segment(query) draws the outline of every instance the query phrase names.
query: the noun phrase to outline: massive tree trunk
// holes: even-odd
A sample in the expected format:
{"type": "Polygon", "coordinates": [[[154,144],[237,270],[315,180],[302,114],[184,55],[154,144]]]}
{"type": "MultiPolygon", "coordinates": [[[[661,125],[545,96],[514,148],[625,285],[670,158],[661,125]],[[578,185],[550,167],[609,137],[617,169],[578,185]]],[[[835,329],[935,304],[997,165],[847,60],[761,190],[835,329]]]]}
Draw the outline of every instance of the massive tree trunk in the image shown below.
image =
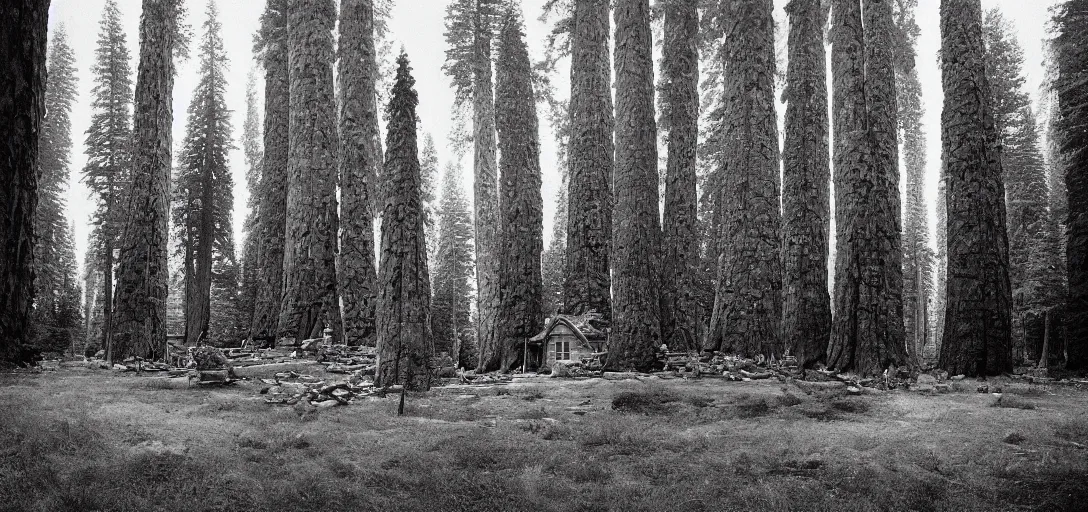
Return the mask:
{"type": "Polygon", "coordinates": [[[753,357],[757,354],[782,356],[784,347],[780,335],[782,270],[780,233],[778,140],[773,83],[775,70],[773,6],[771,0],[737,0],[729,3],[724,29],[725,105],[723,132],[723,153],[724,167],[722,183],[720,248],[716,296],[706,348],[734,352],[753,357]]]}
{"type": "Polygon", "coordinates": [[[421,171],[418,155],[416,124],[416,109],[418,98],[406,55],[402,54],[398,60],[397,78],[388,108],[387,157],[382,171],[385,182],[385,195],[382,219],[381,260],[378,279],[379,287],[377,304],[378,360],[375,384],[381,386],[400,384],[411,390],[427,390],[430,386],[429,360],[433,354],[430,319],[430,288],[424,236],[423,206],[421,196],[421,171]]]}
{"type": "Polygon", "coordinates": [[[174,81],[173,55],[178,36],[177,29],[180,0],[144,0],[140,28],[140,57],[135,94],[134,109],[132,182],[125,212],[128,217],[122,235],[115,301],[114,359],[123,359],[131,355],[153,358],[163,357],[166,341],[166,303],[169,279],[168,250],[172,129],[172,96],[174,81]]]}
{"type": "Polygon", "coordinates": [[[37,201],[37,178],[38,142],[44,110],[45,70],[49,0],[15,0],[4,2],[0,9],[0,91],[0,170],[0,204],[4,205],[0,215],[0,241],[3,253],[0,257],[0,362],[29,362],[31,355],[25,348],[29,340],[29,321],[33,293],[34,213],[37,201]]]}
{"type": "Polygon", "coordinates": [[[698,347],[697,334],[699,318],[696,296],[695,272],[699,261],[696,154],[698,138],[699,98],[698,88],[699,70],[697,41],[699,20],[696,0],[668,0],[665,6],[663,65],[665,88],[663,99],[668,140],[663,227],[662,295],[661,326],[663,339],[670,347],[692,349],[698,347]]]}
{"type": "Polygon", "coordinates": [[[611,63],[609,55],[609,0],[575,0],[571,38],[571,94],[569,108],[571,128],[569,147],[569,169],[567,198],[568,218],[567,229],[566,274],[563,284],[563,313],[580,314],[595,310],[608,320],[612,315],[610,264],[612,216],[613,130],[614,126],[611,83],[611,63]]]}
{"type": "Polygon", "coordinates": [[[339,29],[340,131],[340,152],[339,169],[342,215],[338,269],[340,291],[342,299],[346,341],[350,344],[373,345],[376,341],[375,319],[376,279],[373,226],[371,210],[373,192],[377,189],[377,170],[381,165],[381,156],[376,153],[378,134],[376,82],[378,72],[374,42],[374,13],[373,0],[341,0],[339,29]]]}
{"type": "Polygon", "coordinates": [[[285,237],[287,198],[287,170],[289,139],[289,74],[287,44],[287,0],[268,0],[261,27],[263,65],[265,72],[264,150],[260,189],[261,216],[258,220],[260,255],[258,266],[257,289],[251,336],[265,340],[275,337],[278,332],[278,321],[283,293],[285,237]]]}
{"type": "Polygon", "coordinates": [[[865,26],[858,0],[839,0],[834,3],[834,23],[832,28],[835,117],[835,175],[837,246],[834,317],[827,365],[840,371],[854,371],[864,375],[878,374],[890,366],[904,364],[907,360],[903,337],[902,284],[895,82],[890,38],[894,29],[890,5],[884,0],[865,0],[865,26]]]}
{"type": "Polygon", "coordinates": [[[483,12],[485,0],[478,0],[475,15],[473,54],[473,129],[474,151],[474,213],[476,256],[477,302],[477,320],[479,355],[480,361],[478,369],[482,371],[493,371],[501,366],[498,332],[498,312],[501,305],[501,292],[499,282],[499,269],[496,251],[499,224],[497,186],[496,136],[491,56],[491,35],[487,13],[483,12]]]}
{"type": "Polygon", "coordinates": [[[521,361],[523,344],[543,329],[541,258],[543,250],[543,221],[537,114],[532,83],[532,69],[525,41],[520,13],[512,9],[506,16],[498,39],[496,73],[496,121],[500,154],[501,192],[500,210],[501,216],[498,250],[500,274],[499,285],[503,291],[500,313],[499,348],[502,372],[509,371],[521,361]]]}
{"type": "Polygon", "coordinates": [[[336,191],[336,175],[338,164],[338,144],[333,79],[334,49],[332,31],[336,21],[336,6],[333,0],[288,0],[288,33],[290,116],[284,268],[284,290],[279,323],[279,337],[299,340],[320,337],[326,327],[331,328],[334,340],[344,340],[338,298],[335,265],[337,250],[338,217],[336,191]]]}
{"type": "Polygon", "coordinates": [[[654,86],[648,0],[618,0],[615,7],[616,138],[616,160],[614,180],[615,210],[612,224],[614,281],[613,321],[606,368],[648,370],[654,364],[656,348],[661,339],[660,322],[659,252],[661,237],[658,209],[658,187],[656,129],[653,100],[654,86]]]}
{"type": "Polygon", "coordinates": [[[782,237],[784,267],[782,337],[801,365],[810,367],[824,360],[831,330],[830,296],[828,290],[828,265],[830,218],[830,181],[825,50],[823,43],[823,29],[827,20],[826,10],[819,0],[791,0],[786,9],[790,22],[785,121],[782,237]]]}
{"type": "Polygon", "coordinates": [[[948,260],[946,317],[939,366],[951,373],[971,376],[1000,374],[1012,370],[1011,337],[1011,293],[1004,193],[997,134],[990,108],[989,91],[984,69],[980,0],[942,0],[940,5],[942,73],[944,104],[942,115],[942,142],[945,159],[947,186],[947,222],[948,260]]]}

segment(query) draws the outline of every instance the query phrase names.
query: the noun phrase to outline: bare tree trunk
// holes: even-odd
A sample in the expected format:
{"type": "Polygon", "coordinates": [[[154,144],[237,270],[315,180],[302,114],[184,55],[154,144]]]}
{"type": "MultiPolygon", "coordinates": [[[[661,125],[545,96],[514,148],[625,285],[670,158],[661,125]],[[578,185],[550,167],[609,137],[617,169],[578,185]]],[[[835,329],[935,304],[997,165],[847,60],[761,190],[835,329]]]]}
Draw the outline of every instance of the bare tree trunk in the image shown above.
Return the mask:
{"type": "Polygon", "coordinates": [[[374,42],[374,13],[373,0],[341,0],[340,13],[339,65],[340,95],[340,179],[342,216],[338,270],[346,339],[349,344],[375,345],[376,341],[375,315],[376,277],[372,210],[373,192],[377,190],[377,177],[382,158],[374,150],[379,147],[376,82],[378,72],[374,42]]]}
{"type": "Polygon", "coordinates": [[[499,326],[501,371],[508,373],[522,362],[524,344],[543,329],[541,255],[543,251],[543,220],[537,115],[533,88],[531,63],[525,41],[520,13],[512,9],[506,15],[497,41],[496,88],[496,121],[501,159],[499,163],[502,177],[500,209],[501,221],[498,247],[502,301],[499,326]]]}
{"type": "Polygon", "coordinates": [[[658,188],[656,126],[653,104],[654,83],[648,0],[617,0],[615,12],[616,136],[616,161],[614,179],[615,207],[612,226],[613,240],[613,320],[606,364],[607,368],[647,370],[654,364],[656,347],[661,341],[660,318],[659,254],[661,235],[658,207],[658,188]]]}
{"type": "Polygon", "coordinates": [[[499,263],[496,252],[499,225],[497,184],[495,109],[491,59],[491,36],[486,17],[478,0],[475,23],[473,67],[474,192],[477,296],[479,363],[478,371],[494,371],[501,366],[498,332],[498,312],[501,305],[501,291],[499,283],[499,263]]]}
{"type": "Polygon", "coordinates": [[[44,111],[45,70],[49,0],[9,0],[0,5],[0,87],[0,156],[0,204],[4,205],[0,213],[0,241],[3,253],[0,257],[0,362],[29,362],[31,355],[25,348],[29,340],[29,322],[33,297],[33,259],[35,239],[33,221],[38,195],[38,142],[44,111]]]}
{"type": "Polygon", "coordinates": [[[301,340],[320,337],[326,326],[332,329],[334,340],[344,340],[334,263],[337,253],[338,211],[336,192],[336,174],[338,166],[338,144],[333,79],[334,52],[332,30],[336,21],[336,6],[333,0],[288,0],[288,27],[290,116],[286,229],[284,265],[284,292],[278,329],[280,338],[301,340]]]}
{"type": "Polygon", "coordinates": [[[792,0],[787,6],[790,25],[786,99],[787,103],[784,147],[783,218],[782,227],[784,275],[782,338],[802,366],[809,367],[824,361],[831,328],[830,296],[828,292],[828,267],[830,216],[830,181],[825,50],[823,44],[823,30],[827,20],[826,10],[819,0],[792,0]]]}
{"type": "Polygon", "coordinates": [[[668,134],[668,153],[666,167],[665,200],[663,224],[662,319],[662,338],[671,347],[693,349],[698,347],[697,329],[699,320],[698,303],[695,297],[695,273],[699,260],[696,154],[698,139],[699,99],[698,26],[698,0],[668,0],[665,6],[664,72],[666,88],[663,96],[668,134]]]}
{"type": "Polygon", "coordinates": [[[719,265],[714,306],[706,348],[740,353],[748,356],[782,354],[784,349],[780,334],[782,271],[780,231],[778,141],[773,82],[775,68],[773,6],[771,0],[736,0],[729,3],[725,29],[724,67],[728,70],[725,79],[724,160],[719,265]]]}
{"type": "Polygon", "coordinates": [[[289,74],[287,44],[287,0],[269,0],[262,20],[263,54],[263,66],[265,70],[265,82],[264,151],[260,190],[261,216],[258,220],[261,252],[258,267],[257,291],[251,334],[256,339],[274,338],[278,332],[278,323],[283,293],[286,214],[287,202],[287,171],[289,140],[289,74]]]}
{"type": "Polygon", "coordinates": [[[166,340],[166,303],[169,279],[168,252],[172,126],[173,117],[172,102],[174,71],[173,55],[177,38],[179,0],[144,0],[140,28],[140,61],[135,92],[133,133],[134,145],[131,186],[125,211],[128,216],[122,236],[115,302],[114,358],[123,359],[131,355],[152,359],[164,355],[166,340]]]}
{"type": "Polygon", "coordinates": [[[614,126],[611,81],[611,60],[609,54],[609,0],[575,0],[571,41],[571,93],[569,111],[572,128],[569,144],[568,210],[566,265],[566,275],[563,282],[563,313],[580,314],[595,311],[607,320],[612,314],[610,262],[612,215],[613,134],[614,126]]]}
{"type": "Polygon", "coordinates": [[[984,69],[980,0],[941,0],[941,11],[943,108],[942,115],[942,143],[946,160],[948,264],[946,318],[939,366],[951,373],[972,376],[1001,374],[1012,370],[1011,335],[1011,292],[1004,192],[997,134],[989,103],[989,91],[984,69]]]}

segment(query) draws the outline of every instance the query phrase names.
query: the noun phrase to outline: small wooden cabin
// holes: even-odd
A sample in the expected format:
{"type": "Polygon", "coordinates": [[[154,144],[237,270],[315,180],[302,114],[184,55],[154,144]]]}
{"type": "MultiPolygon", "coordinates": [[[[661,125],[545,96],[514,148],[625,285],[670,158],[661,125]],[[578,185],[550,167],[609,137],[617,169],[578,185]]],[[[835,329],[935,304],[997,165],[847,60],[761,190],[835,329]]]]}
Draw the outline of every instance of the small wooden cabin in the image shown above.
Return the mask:
{"type": "Polygon", "coordinates": [[[565,362],[578,362],[595,354],[606,351],[607,335],[605,331],[594,326],[591,322],[600,319],[600,315],[593,313],[579,316],[557,315],[548,321],[545,329],[527,342],[525,349],[527,366],[530,370],[553,366],[556,361],[565,362]]]}

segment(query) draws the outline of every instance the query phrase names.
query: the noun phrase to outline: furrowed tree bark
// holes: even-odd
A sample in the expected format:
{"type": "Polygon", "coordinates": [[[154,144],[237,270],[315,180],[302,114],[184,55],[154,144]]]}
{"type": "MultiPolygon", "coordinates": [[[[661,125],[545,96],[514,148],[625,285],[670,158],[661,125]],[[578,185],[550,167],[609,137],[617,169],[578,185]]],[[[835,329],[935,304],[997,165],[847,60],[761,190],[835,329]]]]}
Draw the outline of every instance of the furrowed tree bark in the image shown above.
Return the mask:
{"type": "Polygon", "coordinates": [[[893,58],[890,42],[893,27],[890,4],[883,0],[864,0],[865,30],[858,0],[840,0],[833,3],[835,20],[832,29],[836,148],[835,176],[837,247],[834,317],[827,366],[842,371],[853,371],[863,375],[877,375],[890,366],[904,364],[907,360],[903,337],[901,244],[900,240],[896,109],[893,58]]]}
{"type": "Polygon", "coordinates": [[[132,183],[124,211],[128,217],[122,236],[115,294],[113,352],[115,361],[133,355],[151,359],[159,358],[164,354],[166,341],[166,302],[169,281],[168,252],[172,126],[172,96],[174,81],[173,55],[178,36],[177,29],[180,0],[144,0],[140,28],[140,54],[134,105],[132,183]]]}
{"type": "Polygon", "coordinates": [[[486,14],[481,12],[483,1],[478,1],[475,16],[475,26],[473,50],[473,123],[474,157],[474,212],[476,256],[477,302],[477,320],[479,355],[478,371],[495,371],[502,365],[498,334],[498,312],[501,305],[501,291],[499,283],[499,263],[496,252],[499,223],[497,185],[495,105],[491,61],[491,35],[486,14]]]}
{"type": "Polygon", "coordinates": [[[376,279],[373,226],[371,211],[373,191],[377,189],[377,170],[381,165],[381,156],[374,151],[379,145],[376,86],[377,66],[374,42],[374,9],[372,0],[341,0],[340,11],[339,65],[340,95],[340,150],[339,171],[342,215],[338,272],[346,340],[350,344],[374,345],[376,341],[375,319],[376,279]]]}
{"type": "Polygon", "coordinates": [[[0,170],[0,204],[4,205],[0,218],[0,241],[3,245],[0,261],[0,363],[28,363],[33,356],[26,345],[30,341],[29,322],[33,297],[34,212],[37,204],[37,189],[38,141],[44,114],[45,66],[47,54],[47,31],[49,0],[13,0],[0,4],[0,91],[0,170]]]}
{"type": "Polygon", "coordinates": [[[430,386],[430,371],[428,363],[433,353],[430,319],[430,294],[421,193],[421,170],[418,155],[416,128],[416,109],[418,98],[406,55],[402,54],[398,60],[397,78],[388,108],[389,120],[386,143],[387,155],[383,169],[386,191],[382,218],[381,257],[378,280],[379,288],[377,304],[378,356],[375,384],[383,387],[400,384],[411,390],[427,390],[430,386]]]}
{"type": "Polygon", "coordinates": [[[780,337],[782,271],[780,232],[778,142],[773,83],[775,70],[773,6],[771,0],[738,0],[729,3],[725,20],[724,67],[728,69],[724,81],[723,159],[724,167],[721,194],[721,227],[720,231],[717,286],[709,333],[704,348],[733,352],[752,357],[758,354],[782,356],[784,347],[780,337]]]}
{"type": "Polygon", "coordinates": [[[344,340],[337,289],[335,263],[337,252],[338,214],[336,183],[338,163],[338,142],[332,68],[335,56],[332,33],[336,20],[336,6],[333,0],[288,0],[288,33],[290,116],[284,268],[284,291],[279,323],[279,337],[298,340],[321,337],[326,326],[332,329],[334,340],[344,340]]]}
{"type": "Polygon", "coordinates": [[[654,88],[652,52],[648,0],[617,0],[615,7],[615,35],[614,62],[616,81],[616,158],[614,180],[615,206],[612,225],[613,241],[613,315],[606,368],[648,370],[655,363],[655,350],[661,339],[660,320],[659,256],[661,233],[658,211],[658,187],[656,129],[653,101],[654,88]]]}
{"type": "Polygon", "coordinates": [[[824,361],[831,330],[830,296],[828,290],[828,265],[830,218],[830,180],[825,49],[823,43],[823,30],[827,20],[827,11],[820,0],[791,0],[786,9],[790,22],[788,47],[789,55],[787,75],[784,152],[782,237],[784,266],[782,335],[787,347],[804,368],[824,361]]]}
{"type": "Polygon", "coordinates": [[[501,371],[508,372],[522,361],[524,343],[544,328],[541,264],[543,248],[543,220],[537,114],[533,89],[531,63],[526,45],[520,13],[512,9],[507,14],[497,41],[496,80],[496,122],[500,154],[501,192],[500,210],[501,218],[498,251],[502,297],[499,328],[501,371]]]}
{"type": "Polygon", "coordinates": [[[1001,374],[1012,370],[1011,337],[1011,293],[1004,193],[997,134],[989,103],[989,92],[984,67],[980,0],[942,0],[940,8],[942,72],[944,103],[942,114],[942,144],[945,157],[947,188],[947,229],[948,257],[946,317],[939,366],[951,373],[972,376],[1001,374]]]}
{"type": "Polygon", "coordinates": [[[265,75],[264,151],[260,189],[261,216],[258,220],[261,252],[258,266],[257,291],[251,335],[256,339],[269,340],[277,335],[283,290],[286,216],[287,212],[287,171],[289,140],[289,74],[287,44],[287,0],[268,0],[262,20],[260,49],[265,75]]]}
{"type": "Polygon", "coordinates": [[[696,296],[695,272],[699,262],[697,174],[696,169],[699,119],[698,4],[697,0],[668,0],[665,5],[663,68],[665,83],[664,99],[668,134],[663,228],[662,295],[661,325],[663,341],[673,348],[696,349],[699,345],[697,337],[699,317],[696,296]]]}
{"type": "Polygon", "coordinates": [[[609,0],[575,0],[571,41],[571,94],[569,106],[571,129],[568,152],[569,166],[567,197],[568,222],[567,227],[566,275],[563,284],[563,313],[577,315],[596,310],[606,321],[612,314],[610,262],[612,219],[613,132],[614,128],[609,47],[609,0]]]}

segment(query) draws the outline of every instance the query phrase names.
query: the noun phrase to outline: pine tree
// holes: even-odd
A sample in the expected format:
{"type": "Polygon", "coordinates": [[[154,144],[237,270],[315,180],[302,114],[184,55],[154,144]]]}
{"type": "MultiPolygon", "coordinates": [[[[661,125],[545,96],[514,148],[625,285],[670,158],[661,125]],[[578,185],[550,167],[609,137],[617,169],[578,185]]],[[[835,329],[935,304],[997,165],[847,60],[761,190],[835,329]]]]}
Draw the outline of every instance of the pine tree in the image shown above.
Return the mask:
{"type": "Polygon", "coordinates": [[[942,113],[942,141],[947,185],[947,308],[939,366],[951,373],[975,376],[999,374],[1013,369],[1010,340],[1011,291],[1009,277],[1009,257],[998,134],[994,125],[985,70],[980,0],[941,0],[942,83],[944,91],[944,107],[942,113]]]}
{"type": "Polygon", "coordinates": [[[1027,324],[1034,318],[1041,322],[1043,312],[1047,305],[1046,274],[1040,270],[1049,263],[1042,252],[1037,254],[1042,258],[1033,257],[1045,244],[1047,216],[1046,174],[1029,95],[1022,90],[1026,80],[1023,75],[1023,51],[1012,33],[1012,26],[996,8],[985,12],[983,28],[987,79],[990,85],[995,125],[1002,149],[1001,161],[1006,192],[1005,203],[1009,244],[1009,274],[1013,297],[1012,332],[1013,361],[1019,362],[1037,357],[1029,350],[1027,342],[1027,324]]]}
{"type": "Polygon", "coordinates": [[[337,253],[338,209],[336,194],[336,174],[338,166],[338,145],[336,109],[333,91],[333,63],[335,56],[332,31],[336,21],[336,6],[333,0],[288,0],[288,25],[290,121],[287,191],[287,216],[284,263],[284,292],[278,329],[280,338],[301,340],[321,337],[325,327],[332,328],[334,340],[345,340],[341,319],[335,267],[337,253]]]}
{"type": "Polygon", "coordinates": [[[289,137],[289,80],[287,38],[287,0],[268,0],[262,17],[260,30],[255,39],[255,50],[265,70],[264,128],[263,132],[264,148],[259,196],[260,212],[257,229],[259,233],[260,258],[258,262],[257,289],[251,336],[266,343],[277,335],[284,288],[283,284],[287,207],[287,176],[289,137]]]}
{"type": "Polygon", "coordinates": [[[672,347],[695,349],[697,345],[698,318],[694,279],[699,257],[697,229],[697,184],[696,155],[698,139],[699,102],[698,18],[697,0],[669,0],[665,5],[661,106],[661,128],[667,139],[667,157],[665,179],[665,201],[663,221],[661,330],[663,341],[672,347]]]}
{"type": "Polygon", "coordinates": [[[1065,196],[1054,201],[1053,208],[1059,219],[1066,219],[1066,269],[1068,273],[1068,298],[1065,323],[1067,332],[1066,359],[1068,369],[1082,370],[1088,367],[1088,150],[1088,136],[1083,128],[1088,121],[1088,90],[1082,84],[1088,70],[1088,61],[1083,50],[1088,44],[1088,0],[1069,0],[1054,12],[1055,36],[1051,43],[1058,75],[1053,86],[1057,97],[1056,141],[1059,148],[1059,162],[1064,175],[1065,196]]]}
{"type": "Polygon", "coordinates": [[[263,162],[263,147],[261,137],[261,119],[260,106],[257,96],[255,77],[252,69],[247,78],[246,95],[246,113],[243,126],[241,143],[244,155],[246,168],[246,182],[248,194],[247,205],[248,211],[243,224],[244,237],[240,273],[240,287],[237,306],[239,317],[238,322],[244,326],[243,332],[249,337],[253,320],[258,291],[257,286],[259,271],[258,265],[261,250],[259,224],[262,208],[260,202],[261,167],[263,162]]]}
{"type": "Polygon", "coordinates": [[[926,139],[922,121],[924,114],[921,86],[915,64],[916,56],[915,49],[920,30],[915,17],[917,0],[895,1],[894,14],[896,28],[893,49],[895,56],[895,74],[900,135],[903,146],[903,184],[904,188],[902,214],[904,338],[908,356],[913,364],[922,363],[922,354],[931,359],[935,356],[934,338],[929,335],[929,319],[936,316],[928,309],[928,302],[934,291],[935,256],[929,245],[928,210],[925,200],[926,139]]]}
{"type": "Polygon", "coordinates": [[[421,175],[421,198],[423,202],[425,233],[425,240],[431,275],[433,276],[437,247],[436,232],[436,189],[439,171],[439,163],[437,151],[433,137],[430,133],[423,133],[420,155],[421,175]]]}
{"type": "Polygon", "coordinates": [[[104,8],[96,50],[96,59],[92,69],[95,84],[92,90],[92,116],[85,143],[87,162],[83,170],[83,179],[97,201],[93,222],[98,233],[96,249],[88,253],[94,255],[93,264],[102,277],[95,282],[102,289],[94,291],[96,296],[100,295],[102,311],[101,323],[96,331],[103,336],[96,342],[111,355],[113,329],[115,250],[118,246],[125,219],[124,208],[125,194],[131,182],[132,136],[130,111],[133,96],[132,79],[125,33],[122,25],[121,14],[115,1],[109,0],[104,8]]]}
{"type": "Polygon", "coordinates": [[[477,338],[481,362],[492,359],[499,346],[498,331],[498,311],[501,305],[498,271],[497,247],[499,220],[497,187],[496,136],[491,53],[492,26],[495,22],[499,0],[457,0],[447,7],[445,36],[448,47],[443,69],[450,77],[455,93],[455,109],[462,112],[471,102],[474,152],[474,222],[475,226],[478,330],[477,338]]]}
{"type": "Polygon", "coordinates": [[[340,114],[339,119],[340,141],[339,173],[342,217],[338,266],[338,277],[343,306],[345,334],[347,343],[373,346],[376,341],[374,310],[377,292],[373,226],[373,204],[378,198],[380,189],[378,179],[382,158],[379,139],[377,93],[378,74],[375,44],[375,10],[373,0],[341,0],[339,48],[340,114]]]}
{"type": "Polygon", "coordinates": [[[101,347],[100,342],[103,338],[102,332],[104,321],[104,302],[102,298],[103,280],[101,263],[102,257],[100,227],[94,226],[88,238],[87,249],[84,255],[83,268],[83,303],[84,321],[83,330],[84,338],[82,343],[84,354],[93,356],[101,347]]]}
{"type": "MultiPolygon", "coordinates": [[[[661,235],[658,211],[658,190],[656,128],[653,104],[654,83],[648,0],[620,0],[615,7],[615,36],[616,115],[614,191],[615,199],[612,223],[613,313],[606,368],[647,370],[654,364],[656,348],[661,341],[660,320],[659,254],[661,235]]],[[[569,251],[574,252],[573,243],[568,237],[569,251]]],[[[579,127],[576,117],[571,124],[579,127]]]]}
{"type": "Polygon", "coordinates": [[[477,360],[466,360],[460,357],[466,338],[471,338],[471,283],[473,268],[472,254],[473,246],[472,220],[470,206],[462,188],[462,170],[458,164],[448,164],[442,177],[441,196],[437,212],[438,234],[434,280],[434,297],[432,305],[432,323],[435,353],[448,352],[457,362],[457,366],[475,367],[477,360]]]}
{"type": "Polygon", "coordinates": [[[500,187],[499,284],[502,291],[499,334],[500,344],[481,365],[484,370],[498,369],[505,372],[514,368],[521,359],[523,344],[543,329],[541,258],[543,250],[543,214],[537,116],[532,79],[532,71],[520,12],[513,6],[505,15],[497,41],[496,80],[496,121],[500,154],[499,167],[502,178],[500,187]]]}
{"type": "Polygon", "coordinates": [[[767,0],[745,0],[730,3],[726,14],[724,68],[731,70],[725,75],[722,159],[724,172],[721,182],[719,210],[720,222],[717,288],[706,348],[736,352],[752,357],[758,354],[782,356],[784,348],[780,336],[782,270],[780,233],[778,144],[774,98],[774,27],[771,2],[767,0]]]}
{"type": "Polygon", "coordinates": [[[830,182],[827,98],[823,29],[826,23],[827,12],[819,0],[792,0],[786,9],[790,19],[789,50],[790,55],[785,96],[787,103],[783,162],[783,217],[782,228],[784,272],[782,318],[782,338],[787,341],[788,348],[803,366],[809,367],[824,360],[831,329],[830,297],[828,291],[828,253],[830,222],[830,182]]]}
{"type": "Polygon", "coordinates": [[[208,1],[200,50],[200,79],[193,93],[188,113],[187,127],[179,158],[179,174],[176,179],[175,192],[179,197],[175,202],[173,219],[184,255],[185,297],[185,342],[191,346],[209,338],[209,324],[211,312],[211,293],[214,262],[233,258],[233,240],[231,215],[233,207],[233,182],[228,163],[229,151],[233,149],[230,116],[225,100],[227,58],[224,51],[218,12],[213,1],[208,1]]]}
{"type": "Polygon", "coordinates": [[[140,28],[140,60],[136,82],[133,132],[132,181],[125,204],[125,225],[121,240],[117,276],[117,289],[114,301],[115,331],[111,360],[123,359],[131,355],[154,359],[164,355],[166,343],[165,317],[168,288],[168,232],[170,195],[172,100],[175,52],[184,52],[180,23],[184,10],[182,0],[144,0],[140,28]]]}
{"type": "Polygon", "coordinates": [[[609,2],[605,0],[575,0],[570,41],[571,55],[571,94],[569,106],[570,125],[580,127],[570,133],[567,192],[566,277],[563,287],[563,313],[581,314],[594,310],[608,320],[612,315],[610,267],[613,213],[612,185],[613,173],[613,133],[614,127],[611,82],[611,62],[609,54],[609,2]]]}
{"type": "Polygon", "coordinates": [[[383,171],[386,189],[382,220],[381,257],[378,280],[379,288],[377,305],[378,359],[375,383],[379,386],[402,385],[411,390],[427,390],[430,386],[429,360],[435,351],[431,335],[430,290],[427,266],[421,191],[421,174],[416,136],[416,110],[418,99],[407,56],[403,52],[398,60],[397,78],[387,110],[389,121],[386,143],[387,152],[383,171]]]}
{"type": "MultiPolygon", "coordinates": [[[[74,282],[75,261],[72,253],[71,270],[67,266],[65,248],[74,248],[65,214],[65,194],[70,173],[70,155],[72,146],[70,113],[77,94],[76,87],[77,81],[74,57],[63,23],[52,35],[47,62],[47,80],[45,92],[45,111],[39,143],[38,178],[38,203],[35,213],[34,227],[37,238],[34,257],[35,273],[35,303],[33,316],[35,344],[41,351],[56,351],[68,349],[70,331],[64,323],[71,320],[70,292],[66,285],[78,286],[74,282]]],[[[79,313],[78,299],[73,310],[79,313]]]]}

